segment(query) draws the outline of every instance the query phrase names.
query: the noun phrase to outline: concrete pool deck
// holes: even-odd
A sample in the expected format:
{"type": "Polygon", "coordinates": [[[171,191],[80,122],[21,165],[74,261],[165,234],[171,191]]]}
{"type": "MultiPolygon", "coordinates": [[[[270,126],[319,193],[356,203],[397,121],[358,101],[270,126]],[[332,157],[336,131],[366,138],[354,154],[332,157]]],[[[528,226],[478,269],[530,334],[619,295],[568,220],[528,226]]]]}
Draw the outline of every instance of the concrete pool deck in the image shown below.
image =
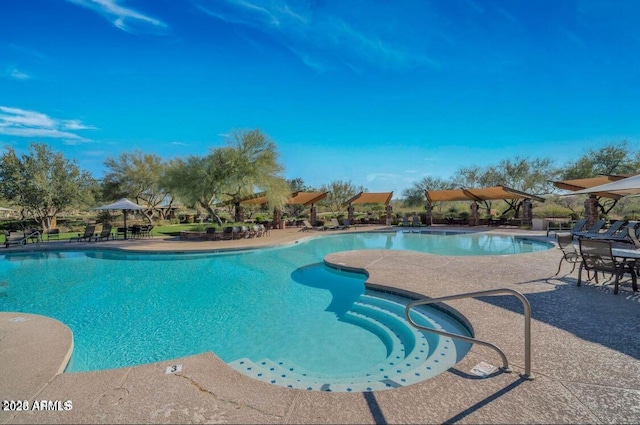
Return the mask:
{"type": "MultiPolygon", "coordinates": [[[[532,305],[532,348],[533,382],[519,378],[524,365],[523,313],[519,300],[509,296],[491,296],[446,302],[469,320],[477,337],[498,345],[506,354],[514,370],[513,374],[497,373],[482,380],[468,372],[481,361],[500,366],[499,355],[476,344],[461,362],[441,375],[407,387],[368,393],[334,393],[294,390],[263,383],[240,374],[209,353],[133,367],[86,373],[61,373],[72,348],[72,332],[63,324],[50,318],[14,312],[0,312],[0,390],[3,400],[29,400],[29,412],[0,411],[1,423],[640,423],[640,296],[625,282],[616,296],[611,287],[590,283],[576,288],[577,272],[566,276],[571,267],[565,264],[559,277],[554,276],[562,255],[557,248],[534,253],[506,256],[458,257],[433,255],[407,251],[371,250],[330,254],[324,260],[342,267],[367,270],[367,285],[396,288],[430,297],[497,288],[512,288],[524,294],[532,305]],[[40,406],[57,410],[32,410],[36,400],[40,406]],[[173,373],[168,368],[181,364],[181,370],[173,373]],[[64,401],[71,401],[71,410],[65,410],[64,401]]],[[[297,229],[272,230],[269,237],[236,241],[191,242],[168,239],[135,240],[92,243],[46,243],[7,250],[100,248],[161,251],[201,251],[292,243],[303,237],[321,236],[326,232],[301,232],[297,229]]],[[[506,229],[458,229],[520,235],[553,242],[541,232],[506,229]]]]}

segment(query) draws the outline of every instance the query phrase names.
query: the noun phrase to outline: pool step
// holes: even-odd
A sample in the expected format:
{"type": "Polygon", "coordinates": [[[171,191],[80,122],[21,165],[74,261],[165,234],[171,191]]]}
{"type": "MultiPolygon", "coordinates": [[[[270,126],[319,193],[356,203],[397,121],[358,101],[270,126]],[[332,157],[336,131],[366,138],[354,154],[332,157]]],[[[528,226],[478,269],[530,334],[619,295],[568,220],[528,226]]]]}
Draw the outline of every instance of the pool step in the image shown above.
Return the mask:
{"type": "MultiPolygon", "coordinates": [[[[454,365],[456,361],[456,349],[451,338],[436,338],[431,334],[426,334],[408,325],[404,318],[405,306],[392,296],[383,298],[368,293],[362,295],[342,320],[359,325],[378,335],[388,348],[387,358],[370,369],[352,376],[322,376],[316,372],[307,370],[287,360],[262,359],[255,362],[246,358],[236,360],[228,364],[242,373],[264,382],[286,387],[307,390],[347,392],[356,391],[373,391],[405,386],[418,382],[443,371],[454,365]]],[[[440,327],[427,317],[417,311],[411,317],[418,323],[434,327],[440,327]]]]}

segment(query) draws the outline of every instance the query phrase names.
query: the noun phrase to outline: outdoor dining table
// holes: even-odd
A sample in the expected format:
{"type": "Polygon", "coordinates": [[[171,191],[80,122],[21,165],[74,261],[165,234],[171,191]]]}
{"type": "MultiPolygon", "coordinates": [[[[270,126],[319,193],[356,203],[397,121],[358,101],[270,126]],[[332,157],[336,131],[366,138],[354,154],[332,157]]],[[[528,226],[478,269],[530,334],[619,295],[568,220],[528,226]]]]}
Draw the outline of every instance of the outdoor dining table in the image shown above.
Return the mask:
{"type": "Polygon", "coordinates": [[[614,257],[618,257],[628,259],[640,259],[640,250],[635,249],[621,248],[612,248],[612,254],[614,257]]]}

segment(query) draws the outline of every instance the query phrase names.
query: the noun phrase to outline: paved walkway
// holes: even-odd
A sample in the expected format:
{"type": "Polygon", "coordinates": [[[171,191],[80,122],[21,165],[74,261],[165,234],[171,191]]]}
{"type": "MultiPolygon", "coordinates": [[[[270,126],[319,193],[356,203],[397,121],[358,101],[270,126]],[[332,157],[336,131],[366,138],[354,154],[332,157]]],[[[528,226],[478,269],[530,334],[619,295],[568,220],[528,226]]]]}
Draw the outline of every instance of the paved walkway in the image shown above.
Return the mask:
{"type": "MultiPolygon", "coordinates": [[[[0,423],[565,423],[640,423],[640,297],[626,283],[615,297],[611,288],[592,284],[576,287],[576,274],[554,277],[561,254],[554,249],[537,253],[508,256],[462,257],[440,256],[407,251],[368,250],[337,253],[326,256],[325,261],[343,267],[367,270],[369,286],[396,288],[424,296],[439,296],[492,288],[511,288],[525,294],[532,305],[533,369],[536,379],[529,382],[518,377],[523,367],[523,309],[514,297],[496,296],[447,302],[470,321],[478,338],[491,341],[503,349],[515,370],[512,374],[498,373],[482,380],[468,373],[480,360],[499,365],[501,359],[492,351],[476,345],[458,365],[431,379],[407,387],[371,393],[331,393],[291,390],[259,382],[236,372],[210,353],[129,368],[83,373],[61,373],[72,348],[72,334],[65,325],[49,318],[21,313],[0,312],[0,393],[4,400],[28,400],[29,412],[0,411],[0,423]],[[167,367],[182,365],[180,372],[167,373],[167,367]],[[36,401],[39,407],[56,410],[32,410],[36,401]]],[[[48,249],[93,247],[136,250],[199,251],[292,243],[302,237],[316,237],[323,232],[301,232],[296,229],[274,230],[268,238],[238,241],[184,242],[173,239],[114,241],[87,244],[66,242],[42,244],[41,248],[48,249]]],[[[544,233],[504,229],[474,229],[495,232],[524,234],[545,239],[544,233]]]]}

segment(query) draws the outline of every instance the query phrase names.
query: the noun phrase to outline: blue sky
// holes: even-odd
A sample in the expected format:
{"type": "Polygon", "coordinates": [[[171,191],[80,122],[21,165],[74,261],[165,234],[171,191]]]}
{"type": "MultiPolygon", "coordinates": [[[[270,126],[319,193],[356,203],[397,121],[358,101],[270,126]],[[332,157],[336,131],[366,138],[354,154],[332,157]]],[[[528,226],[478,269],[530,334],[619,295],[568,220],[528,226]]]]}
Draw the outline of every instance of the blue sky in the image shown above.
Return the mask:
{"type": "Polygon", "coordinates": [[[637,0],[287,0],[2,0],[0,7],[0,145],[23,151],[30,142],[45,142],[99,178],[104,174],[104,158],[137,149],[168,159],[192,154],[205,155],[210,147],[222,146],[230,131],[259,128],[277,144],[286,178],[300,178],[316,188],[335,180],[348,180],[373,192],[394,191],[394,197],[425,176],[448,178],[461,166],[485,166],[513,156],[554,158],[560,166],[591,148],[626,139],[635,147],[640,137],[640,5],[637,0]]]}

